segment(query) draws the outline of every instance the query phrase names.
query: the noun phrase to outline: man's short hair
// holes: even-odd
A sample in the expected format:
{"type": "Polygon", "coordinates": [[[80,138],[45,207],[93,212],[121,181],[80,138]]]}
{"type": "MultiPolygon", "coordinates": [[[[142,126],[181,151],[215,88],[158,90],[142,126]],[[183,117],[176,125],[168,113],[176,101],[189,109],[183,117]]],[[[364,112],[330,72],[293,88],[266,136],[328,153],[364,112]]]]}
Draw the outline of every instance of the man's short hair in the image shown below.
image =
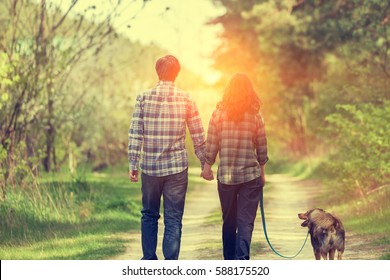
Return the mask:
{"type": "Polygon", "coordinates": [[[166,56],[159,58],[156,62],[155,68],[159,78],[159,80],[171,81],[174,82],[181,68],[180,64],[177,58],[171,55],[166,55],[166,56]]]}

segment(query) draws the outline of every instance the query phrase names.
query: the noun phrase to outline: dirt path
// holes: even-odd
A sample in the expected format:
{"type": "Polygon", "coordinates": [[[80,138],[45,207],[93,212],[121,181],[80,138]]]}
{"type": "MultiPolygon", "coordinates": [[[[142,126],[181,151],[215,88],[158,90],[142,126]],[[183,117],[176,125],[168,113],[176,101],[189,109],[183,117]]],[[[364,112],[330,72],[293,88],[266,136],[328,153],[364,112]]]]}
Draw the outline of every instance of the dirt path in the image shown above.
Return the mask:
{"type": "MultiPolygon", "coordinates": [[[[317,205],[315,199],[319,189],[315,183],[310,181],[302,181],[296,178],[281,174],[267,176],[267,183],[264,195],[265,207],[265,214],[269,239],[276,250],[283,255],[292,256],[299,250],[306,236],[307,229],[300,226],[301,221],[297,218],[297,213],[305,211],[316,206],[326,209],[325,205],[317,205]]],[[[208,182],[199,178],[192,187],[191,191],[187,196],[183,224],[182,246],[181,247],[180,260],[214,260],[223,259],[221,240],[221,217],[219,201],[217,192],[216,181],[208,182]]],[[[378,259],[381,254],[381,250],[373,247],[368,248],[366,244],[369,243],[361,236],[346,232],[346,250],[344,254],[344,259],[378,259]]],[[[264,236],[260,212],[259,211],[256,219],[251,248],[251,260],[282,260],[269,247],[264,236]]],[[[142,257],[140,239],[140,231],[130,233],[125,237],[128,241],[128,247],[124,254],[115,257],[115,259],[136,260],[142,257]]],[[[309,237],[306,246],[295,260],[310,260],[314,259],[309,237]]],[[[161,243],[163,231],[162,217],[159,224],[159,241],[157,254],[159,259],[163,259],[161,251],[161,243]]],[[[197,170],[190,170],[195,174],[199,174],[197,170]]]]}
{"type": "MultiPolygon", "coordinates": [[[[180,259],[186,260],[205,259],[221,259],[220,230],[219,223],[212,223],[210,219],[214,213],[219,213],[219,200],[216,185],[216,181],[208,182],[200,178],[195,180],[196,185],[190,185],[191,191],[187,194],[183,219],[183,226],[181,250],[180,255],[180,259]]],[[[141,242],[140,240],[141,236],[139,231],[133,232],[123,238],[128,239],[128,246],[124,254],[116,257],[113,259],[130,259],[137,260],[142,257],[141,242]]],[[[159,231],[157,253],[158,259],[164,259],[161,250],[161,246],[163,235],[163,215],[159,221],[159,231]]],[[[199,176],[200,171],[196,169],[189,170],[195,175],[199,176]]]]}

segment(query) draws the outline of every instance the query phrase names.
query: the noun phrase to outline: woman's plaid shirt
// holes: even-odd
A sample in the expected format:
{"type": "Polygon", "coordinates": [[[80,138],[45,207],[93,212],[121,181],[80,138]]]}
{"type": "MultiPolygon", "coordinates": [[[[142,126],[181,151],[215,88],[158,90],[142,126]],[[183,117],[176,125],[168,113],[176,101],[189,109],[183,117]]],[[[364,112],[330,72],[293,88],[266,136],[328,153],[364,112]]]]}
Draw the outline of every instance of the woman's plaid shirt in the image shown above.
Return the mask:
{"type": "Polygon", "coordinates": [[[267,150],[267,142],[263,118],[260,113],[253,114],[245,113],[242,121],[238,122],[227,120],[226,114],[223,110],[218,108],[214,111],[209,123],[206,151],[206,162],[211,165],[215,162],[218,152],[220,161],[218,168],[217,178],[221,183],[230,185],[248,182],[261,176],[261,170],[260,165],[264,165],[268,161],[267,150]]]}
{"type": "Polygon", "coordinates": [[[203,166],[204,162],[205,146],[205,139],[203,126],[196,105],[189,94],[176,87],[173,82],[165,81],[159,81],[156,87],[149,90],[141,94],[137,97],[128,135],[128,148],[129,170],[137,170],[139,165],[143,173],[153,176],[161,177],[178,173],[184,170],[188,167],[188,155],[185,147],[186,129],[187,125],[192,139],[196,154],[203,166]]]}

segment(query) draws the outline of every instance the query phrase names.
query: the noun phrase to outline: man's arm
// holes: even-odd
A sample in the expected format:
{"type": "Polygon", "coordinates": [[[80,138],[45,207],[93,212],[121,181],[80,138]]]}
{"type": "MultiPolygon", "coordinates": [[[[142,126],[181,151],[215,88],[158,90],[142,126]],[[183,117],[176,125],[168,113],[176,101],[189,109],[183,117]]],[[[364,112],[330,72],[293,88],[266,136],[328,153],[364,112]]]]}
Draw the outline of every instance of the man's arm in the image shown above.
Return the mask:
{"type": "Polygon", "coordinates": [[[207,137],[206,153],[206,157],[205,159],[207,163],[211,166],[215,163],[216,158],[219,151],[219,143],[217,127],[216,123],[218,122],[217,117],[217,111],[214,111],[214,112],[209,122],[207,137]]]}
{"type": "Polygon", "coordinates": [[[136,102],[128,134],[128,149],[129,171],[129,177],[132,182],[138,182],[138,169],[139,161],[143,140],[144,131],[143,120],[143,116],[141,102],[141,95],[139,95],[136,100],[136,102]]]}
{"type": "Polygon", "coordinates": [[[203,125],[201,121],[197,107],[194,101],[191,99],[190,101],[187,118],[187,125],[192,139],[195,152],[196,155],[200,161],[202,170],[205,162],[205,138],[203,125]]]}

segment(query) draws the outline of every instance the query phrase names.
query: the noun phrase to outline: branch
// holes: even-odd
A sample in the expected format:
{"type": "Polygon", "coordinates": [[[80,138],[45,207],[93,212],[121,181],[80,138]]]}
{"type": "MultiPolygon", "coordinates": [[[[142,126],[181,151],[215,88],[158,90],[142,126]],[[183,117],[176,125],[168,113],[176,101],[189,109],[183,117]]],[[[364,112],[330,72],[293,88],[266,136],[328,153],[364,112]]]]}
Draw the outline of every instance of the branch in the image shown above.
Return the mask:
{"type": "Polygon", "coordinates": [[[74,7],[77,4],[78,0],[73,0],[71,4],[68,9],[59,21],[52,27],[52,29],[53,33],[59,26],[61,26],[64,21],[69,13],[74,7]]]}
{"type": "Polygon", "coordinates": [[[22,89],[22,93],[19,97],[15,105],[9,122],[5,131],[5,134],[3,138],[1,139],[2,141],[3,147],[4,145],[4,141],[9,138],[10,135],[12,131],[15,131],[16,129],[17,120],[21,110],[21,107],[23,103],[24,96],[27,90],[27,83],[26,83],[23,90],[22,89]]]}
{"type": "Polygon", "coordinates": [[[302,8],[305,3],[305,0],[296,0],[296,3],[292,5],[289,9],[289,14],[291,14],[297,10],[301,8],[302,8]]]}
{"type": "Polygon", "coordinates": [[[388,14],[388,10],[390,9],[390,2],[388,2],[386,8],[385,6],[384,13],[383,11],[385,17],[383,21],[382,20],[381,25],[383,25],[384,33],[386,40],[385,48],[383,52],[384,58],[384,62],[382,65],[383,70],[388,79],[390,78],[390,74],[388,70],[388,63],[389,53],[390,43],[387,30],[387,25],[390,21],[390,14],[388,14]]]}
{"type": "Polygon", "coordinates": [[[390,184],[386,184],[388,185],[383,185],[374,189],[370,190],[371,191],[366,192],[366,195],[371,195],[371,194],[376,192],[390,187],[390,184]]]}
{"type": "Polygon", "coordinates": [[[11,5],[10,12],[12,19],[12,36],[10,52],[11,52],[11,57],[14,50],[14,46],[15,46],[17,40],[16,37],[16,33],[18,28],[18,24],[20,20],[20,15],[24,4],[22,0],[21,4],[20,11],[18,14],[17,11],[18,0],[13,0],[12,4],[11,5]]]}

